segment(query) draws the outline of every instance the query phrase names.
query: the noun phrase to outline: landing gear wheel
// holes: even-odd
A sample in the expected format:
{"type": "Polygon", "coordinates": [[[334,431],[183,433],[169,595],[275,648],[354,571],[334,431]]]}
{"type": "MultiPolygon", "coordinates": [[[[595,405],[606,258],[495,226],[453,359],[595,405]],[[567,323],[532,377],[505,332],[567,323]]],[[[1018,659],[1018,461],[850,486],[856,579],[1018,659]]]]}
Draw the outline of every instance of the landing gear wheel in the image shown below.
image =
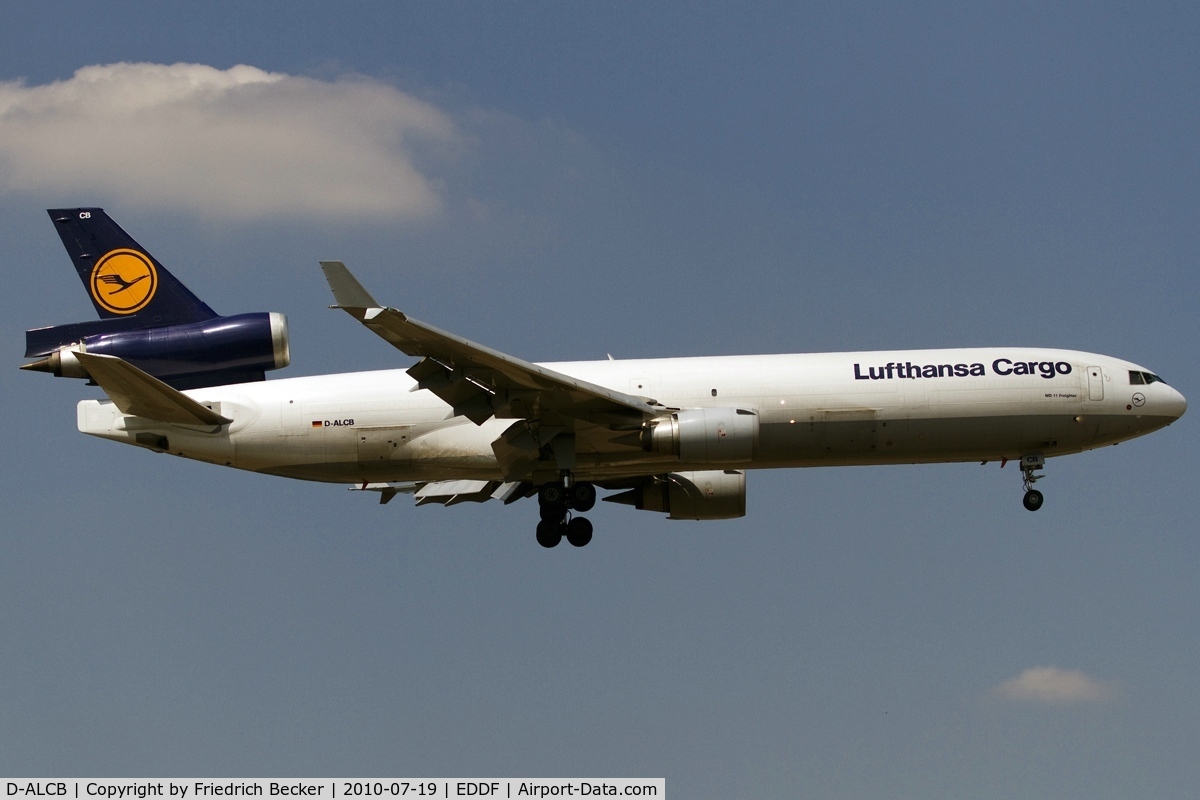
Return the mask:
{"type": "Polygon", "coordinates": [[[563,486],[553,483],[547,483],[540,487],[538,494],[539,503],[543,508],[548,507],[565,507],[566,501],[566,494],[563,486]]]}
{"type": "Polygon", "coordinates": [[[563,486],[553,483],[549,483],[540,487],[538,494],[541,519],[545,522],[560,524],[567,514],[567,491],[563,486]]]}
{"type": "Polygon", "coordinates": [[[556,523],[561,523],[566,516],[567,510],[564,505],[542,505],[540,508],[540,517],[542,521],[556,523]]]}
{"type": "Polygon", "coordinates": [[[1044,476],[1037,474],[1036,470],[1044,468],[1045,460],[1043,456],[1039,454],[1021,456],[1021,467],[1025,492],[1023,499],[1023,506],[1030,511],[1036,511],[1041,508],[1044,500],[1042,493],[1034,489],[1033,485],[1044,476]]]}
{"type": "Polygon", "coordinates": [[[545,548],[552,548],[558,545],[562,538],[564,525],[560,522],[541,521],[537,526],[536,531],[536,539],[539,544],[545,548]]]}
{"type": "Polygon", "coordinates": [[[572,485],[567,492],[571,507],[575,510],[581,512],[585,512],[590,510],[594,507],[596,500],[596,491],[593,484],[585,482],[579,482],[572,485]]]}
{"type": "Polygon", "coordinates": [[[569,543],[576,547],[584,547],[591,541],[593,534],[593,527],[590,521],[583,517],[573,517],[566,526],[566,536],[569,543]]]}

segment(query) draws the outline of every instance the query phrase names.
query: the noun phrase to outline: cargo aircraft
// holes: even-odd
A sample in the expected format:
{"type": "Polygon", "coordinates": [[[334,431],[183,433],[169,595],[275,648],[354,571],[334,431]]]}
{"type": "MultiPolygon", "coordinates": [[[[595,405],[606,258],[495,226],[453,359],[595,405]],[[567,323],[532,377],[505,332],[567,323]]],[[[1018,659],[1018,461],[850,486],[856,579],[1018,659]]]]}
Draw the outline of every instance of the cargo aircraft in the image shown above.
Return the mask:
{"type": "Polygon", "coordinates": [[[1143,366],[1107,356],[1067,350],[1012,347],[531,363],[441,330],[377,301],[339,261],[320,262],[336,305],[417,363],[405,369],[264,380],[265,372],[289,364],[287,328],[283,315],[263,312],[221,317],[196,297],[98,207],[48,211],[101,320],[27,331],[27,369],[86,379],[103,389],[108,399],[80,401],[76,421],[83,433],[187,458],[289,478],[353,484],[351,488],[378,493],[383,504],[399,493],[413,494],[417,504],[504,501],[536,496],[541,511],[535,538],[544,547],[588,544],[594,528],[582,514],[594,507],[598,488],[612,493],[602,499],[689,520],[727,519],[745,515],[747,471],[766,468],[954,462],[1018,461],[1027,510],[1039,510],[1044,496],[1034,486],[1047,459],[1119,443],[1169,425],[1186,411],[1185,397],[1143,366]]]}

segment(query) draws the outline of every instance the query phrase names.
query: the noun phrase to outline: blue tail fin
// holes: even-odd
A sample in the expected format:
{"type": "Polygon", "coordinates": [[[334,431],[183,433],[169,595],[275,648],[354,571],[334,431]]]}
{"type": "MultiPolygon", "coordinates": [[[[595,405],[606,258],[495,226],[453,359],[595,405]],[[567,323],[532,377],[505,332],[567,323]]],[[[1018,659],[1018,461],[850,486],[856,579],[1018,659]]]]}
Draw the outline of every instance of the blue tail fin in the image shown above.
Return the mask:
{"type": "Polygon", "coordinates": [[[21,368],[65,377],[90,378],[77,354],[112,355],[178,389],[262,380],[266,371],[287,366],[290,360],[286,319],[279,313],[257,312],[221,317],[190,291],[100,208],[48,209],[48,213],[101,319],[26,330],[26,356],[40,359],[21,368]]]}
{"type": "Polygon", "coordinates": [[[48,209],[50,217],[100,318],[126,320],[125,329],[198,322],[216,318],[216,313],[181,283],[100,208],[48,209]]]}

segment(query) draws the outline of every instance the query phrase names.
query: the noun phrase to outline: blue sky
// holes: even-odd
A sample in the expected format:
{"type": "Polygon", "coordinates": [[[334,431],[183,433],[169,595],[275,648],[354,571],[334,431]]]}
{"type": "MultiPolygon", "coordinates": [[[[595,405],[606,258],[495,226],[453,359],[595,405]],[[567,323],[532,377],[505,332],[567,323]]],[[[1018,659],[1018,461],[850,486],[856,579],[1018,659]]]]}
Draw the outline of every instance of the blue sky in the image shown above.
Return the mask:
{"type": "Polygon", "coordinates": [[[687,524],[602,503],[588,549],[543,551],[532,540],[535,506],[383,507],[339,487],[249,475],[88,439],[74,430],[74,404],[96,390],[18,370],[25,328],[83,320],[93,314],[43,209],[100,204],[219,312],[284,311],[292,324],[293,375],[408,365],[390,348],[334,310],[316,261],[343,258],[377,297],[426,321],[525,358],[540,360],[1012,344],[1077,348],[1135,360],[1196,398],[1199,20],[1186,4],[908,4],[429,4],[48,3],[0,10],[0,227],[12,289],[0,295],[11,369],[0,371],[9,424],[0,495],[0,773],[54,775],[663,776],[673,797],[957,798],[1187,796],[1200,781],[1196,428],[1190,416],[1147,439],[1050,463],[1039,513],[1021,509],[1019,472],[996,464],[809,470],[751,474],[746,519],[687,524]]]}

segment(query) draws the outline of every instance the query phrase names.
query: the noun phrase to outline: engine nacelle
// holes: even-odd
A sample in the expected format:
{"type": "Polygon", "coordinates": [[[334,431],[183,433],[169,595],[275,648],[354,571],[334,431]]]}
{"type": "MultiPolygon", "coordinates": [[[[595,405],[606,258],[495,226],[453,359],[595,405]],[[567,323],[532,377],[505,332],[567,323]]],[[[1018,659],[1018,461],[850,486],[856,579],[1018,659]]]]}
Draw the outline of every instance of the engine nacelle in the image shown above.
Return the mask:
{"type": "MultiPolygon", "coordinates": [[[[280,313],[256,312],[184,324],[116,331],[87,336],[75,342],[59,345],[41,361],[30,364],[24,368],[48,372],[60,377],[88,378],[86,371],[74,356],[75,351],[119,357],[151,375],[181,388],[263,379],[263,371],[286,367],[291,361],[286,317],[280,313]]],[[[54,328],[29,332],[44,337],[53,336],[54,328]]]]}
{"type": "Polygon", "coordinates": [[[653,482],[605,500],[631,505],[639,509],[667,513],[670,519],[683,520],[713,520],[743,517],[746,511],[746,490],[745,473],[737,470],[713,470],[674,473],[656,477],[653,482]]]}
{"type": "Polygon", "coordinates": [[[742,408],[696,408],[683,410],[652,421],[644,431],[642,441],[644,450],[665,455],[674,455],[689,463],[741,463],[750,461],[757,446],[760,428],[757,410],[742,408]]]}

